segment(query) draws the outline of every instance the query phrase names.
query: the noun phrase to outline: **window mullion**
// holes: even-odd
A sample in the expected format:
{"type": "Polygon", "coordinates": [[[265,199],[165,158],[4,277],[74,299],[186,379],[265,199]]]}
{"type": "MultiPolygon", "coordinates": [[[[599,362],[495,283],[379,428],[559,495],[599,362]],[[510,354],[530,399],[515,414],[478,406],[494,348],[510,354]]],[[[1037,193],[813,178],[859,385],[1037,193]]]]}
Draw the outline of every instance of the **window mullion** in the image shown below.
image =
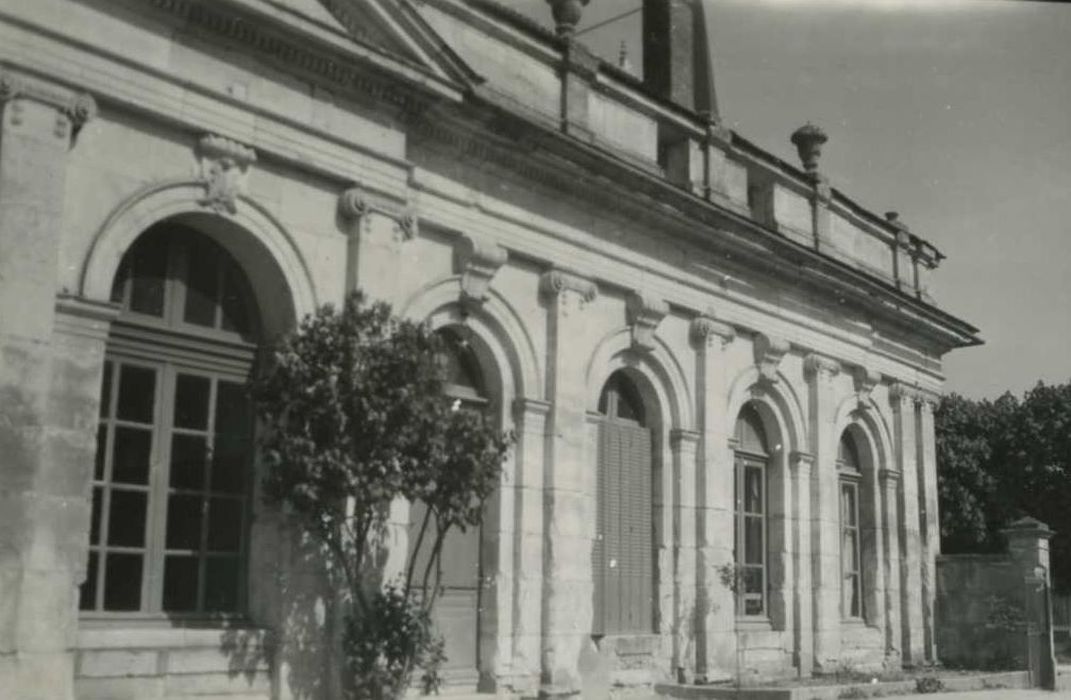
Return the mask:
{"type": "Polygon", "coordinates": [[[208,450],[204,472],[204,480],[202,484],[202,491],[201,536],[198,555],[198,575],[197,612],[205,611],[207,562],[208,558],[208,540],[212,500],[209,496],[211,489],[216,437],[215,432],[215,412],[219,381],[214,375],[210,378],[206,430],[206,439],[208,450]]]}
{"type": "Polygon", "coordinates": [[[148,512],[150,527],[146,543],[147,598],[143,608],[155,612],[162,610],[163,583],[165,560],[163,553],[166,548],[166,526],[169,503],[168,495],[171,443],[171,428],[173,424],[173,402],[175,386],[175,373],[172,367],[165,365],[158,369],[158,384],[153,431],[153,445],[151,453],[148,512]]]}

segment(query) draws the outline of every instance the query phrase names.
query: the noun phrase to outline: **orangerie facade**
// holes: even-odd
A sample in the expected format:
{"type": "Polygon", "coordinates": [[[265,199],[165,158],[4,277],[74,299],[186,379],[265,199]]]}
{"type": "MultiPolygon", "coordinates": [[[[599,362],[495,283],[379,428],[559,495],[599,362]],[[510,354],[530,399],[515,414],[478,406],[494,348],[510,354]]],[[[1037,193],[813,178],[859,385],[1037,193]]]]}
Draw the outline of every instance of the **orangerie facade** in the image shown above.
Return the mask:
{"type": "MultiPolygon", "coordinates": [[[[938,549],[933,417],[944,352],[979,342],[974,328],[938,309],[926,288],[941,255],[892,216],[877,217],[831,186],[818,170],[819,129],[796,131],[803,170],[774,158],[719,123],[701,6],[674,0],[648,0],[644,13],[645,81],[597,59],[569,36],[584,2],[554,0],[555,34],[487,0],[12,0],[0,4],[0,389],[0,694],[19,700],[164,697],[335,698],[337,602],[285,516],[259,498],[255,438],[245,381],[264,364],[272,341],[312,310],[357,288],[459,339],[455,388],[519,436],[482,530],[451,541],[438,624],[446,639],[451,686],[510,697],[619,694],[669,681],[747,680],[933,662],[934,556],[938,549]]],[[[409,507],[398,503],[386,577],[404,567],[409,507]]]]}

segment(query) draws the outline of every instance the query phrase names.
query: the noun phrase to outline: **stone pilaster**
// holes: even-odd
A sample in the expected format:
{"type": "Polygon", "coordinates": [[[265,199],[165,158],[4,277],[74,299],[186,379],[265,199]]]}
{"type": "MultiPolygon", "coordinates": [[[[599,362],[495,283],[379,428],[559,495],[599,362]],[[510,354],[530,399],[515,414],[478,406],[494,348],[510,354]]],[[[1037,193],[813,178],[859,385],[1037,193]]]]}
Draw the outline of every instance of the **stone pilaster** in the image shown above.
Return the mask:
{"type": "Polygon", "coordinates": [[[895,384],[889,389],[893,412],[894,453],[901,476],[898,514],[899,518],[899,554],[901,561],[899,586],[901,598],[901,654],[904,664],[917,665],[924,660],[920,557],[921,553],[919,504],[919,472],[917,464],[915,405],[916,391],[901,384],[895,384]]]}
{"type": "Polygon", "coordinates": [[[696,541],[697,494],[695,490],[698,447],[700,434],[692,431],[675,429],[670,432],[670,442],[673,464],[673,568],[673,608],[671,618],[673,630],[672,663],[678,678],[693,679],[695,672],[695,635],[697,562],[696,541]]]}
{"type": "Polygon", "coordinates": [[[832,191],[828,179],[819,173],[813,173],[812,178],[812,188],[810,199],[812,214],[812,225],[814,245],[815,249],[821,251],[829,250],[832,246],[832,219],[830,209],[832,191]]]}
{"type": "Polygon", "coordinates": [[[811,488],[813,456],[802,452],[794,452],[790,457],[793,522],[793,547],[795,554],[794,617],[794,662],[801,677],[810,677],[814,666],[813,608],[812,595],[813,588],[811,543],[813,521],[811,513],[811,488]]]}
{"type": "Polygon", "coordinates": [[[840,372],[840,366],[835,360],[812,353],[805,360],[805,373],[809,386],[810,444],[815,459],[811,475],[811,562],[813,621],[813,639],[814,671],[828,671],[835,667],[839,660],[840,642],[840,599],[841,593],[838,477],[836,465],[837,449],[839,436],[834,434],[835,406],[832,380],[840,372]]]}
{"type": "Polygon", "coordinates": [[[517,479],[514,485],[517,531],[514,563],[513,630],[510,684],[515,690],[532,691],[538,688],[541,665],[541,634],[543,579],[544,498],[544,450],[547,437],[547,420],[551,405],[536,399],[521,398],[514,401],[514,415],[517,440],[515,451],[517,462],[517,479]]]}
{"type": "Polygon", "coordinates": [[[591,550],[594,533],[594,496],[585,487],[585,476],[592,468],[587,462],[585,446],[587,434],[584,357],[590,342],[584,311],[586,305],[596,298],[598,292],[594,282],[561,270],[550,270],[541,278],[541,290],[547,302],[548,334],[547,388],[551,406],[548,416],[544,481],[544,524],[542,624],[543,639],[541,695],[548,697],[568,696],[577,693],[581,686],[578,664],[583,645],[591,630],[593,611],[593,578],[591,568],[591,550]]]}
{"type": "Polygon", "coordinates": [[[416,236],[418,221],[415,212],[400,203],[367,191],[355,185],[340,194],[337,211],[339,226],[348,236],[345,287],[345,294],[361,288],[369,300],[389,302],[396,307],[400,302],[404,243],[416,236]]]}
{"type": "MultiPolygon", "coordinates": [[[[901,588],[906,565],[902,561],[903,554],[898,542],[902,545],[903,541],[899,536],[903,527],[898,527],[901,498],[902,481],[900,472],[892,469],[880,469],[877,482],[882,510],[883,524],[881,535],[883,546],[883,560],[881,570],[883,575],[884,593],[882,604],[884,624],[885,657],[891,663],[902,657],[902,609],[904,608],[901,588]]],[[[879,621],[867,621],[873,624],[879,621]]]]}
{"type": "Polygon", "coordinates": [[[917,473],[921,552],[920,581],[923,631],[924,659],[930,663],[938,661],[935,638],[936,564],[936,558],[940,553],[940,536],[938,512],[936,449],[933,411],[937,400],[935,395],[920,392],[916,406],[917,444],[917,473]]]}
{"type": "Polygon", "coordinates": [[[97,109],[92,98],[0,68],[0,362],[0,440],[5,463],[0,473],[0,685],[12,698],[64,700],[72,696],[74,634],[77,628],[77,587],[84,573],[89,517],[88,482],[93,461],[99,393],[100,353],[106,332],[107,310],[94,319],[95,306],[80,307],[73,301],[57,316],[57,272],[69,150],[74,146],[76,135],[97,109]]]}
{"type": "Polygon", "coordinates": [[[571,40],[565,47],[560,70],[562,95],[560,128],[562,132],[588,142],[592,141],[594,137],[589,110],[590,95],[598,68],[599,60],[582,45],[571,40]]]}
{"type": "Polygon", "coordinates": [[[695,483],[698,535],[697,541],[696,582],[697,591],[695,623],[696,631],[696,679],[709,681],[724,680],[732,677],[736,658],[735,609],[732,592],[723,585],[717,568],[733,564],[733,541],[724,534],[733,532],[734,487],[732,454],[728,444],[732,419],[727,414],[728,381],[723,351],[735,336],[734,328],[709,317],[699,317],[692,322],[691,335],[696,351],[696,378],[697,424],[700,429],[695,483]]]}

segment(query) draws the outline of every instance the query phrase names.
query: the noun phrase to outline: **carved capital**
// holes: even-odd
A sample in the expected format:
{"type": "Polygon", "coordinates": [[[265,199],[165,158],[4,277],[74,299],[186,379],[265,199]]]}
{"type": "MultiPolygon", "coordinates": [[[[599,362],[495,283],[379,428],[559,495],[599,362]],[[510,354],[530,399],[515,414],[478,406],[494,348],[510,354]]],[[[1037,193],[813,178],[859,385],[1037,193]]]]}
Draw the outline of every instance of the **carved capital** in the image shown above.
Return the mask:
{"type": "Polygon", "coordinates": [[[808,452],[796,451],[790,452],[790,467],[794,474],[798,478],[809,478],[814,461],[814,455],[808,452]]]}
{"type": "Polygon", "coordinates": [[[700,316],[693,319],[690,328],[690,337],[694,345],[700,349],[713,346],[714,342],[719,342],[722,348],[735,338],[735,329],[730,325],[720,322],[710,316],[700,316]]]}
{"type": "Polygon", "coordinates": [[[0,69],[0,106],[10,102],[13,111],[12,124],[18,126],[21,122],[21,101],[26,99],[55,109],[54,135],[60,138],[69,137],[72,143],[84,125],[96,116],[98,109],[95,99],[88,93],[80,93],[46,83],[34,78],[18,75],[8,70],[0,69]]]}
{"type": "Polygon", "coordinates": [[[344,220],[350,223],[355,224],[359,223],[371,210],[371,206],[365,192],[358,185],[347,189],[339,195],[338,204],[338,212],[340,217],[344,220]]]}
{"type": "Polygon", "coordinates": [[[776,383],[778,369],[783,357],[789,352],[790,344],[785,339],[760,333],[754,338],[754,358],[756,366],[762,379],[770,383],[776,383]]]}
{"type": "Polygon", "coordinates": [[[667,314],[669,309],[668,303],[664,300],[647,292],[633,291],[628,296],[626,300],[626,309],[627,319],[631,329],[632,343],[633,348],[645,351],[650,351],[655,347],[654,336],[658,325],[667,314]]]}
{"type": "Polygon", "coordinates": [[[567,293],[572,293],[577,295],[583,303],[590,303],[598,297],[598,287],[593,281],[575,274],[558,269],[552,269],[543,274],[540,281],[540,291],[547,296],[557,296],[567,293]]]}
{"type": "Polygon", "coordinates": [[[682,429],[672,429],[669,435],[671,448],[695,451],[701,438],[700,432],[682,429]]]}
{"type": "Polygon", "coordinates": [[[256,160],[256,153],[252,148],[219,135],[209,134],[202,137],[198,143],[198,154],[200,162],[200,176],[205,188],[205,195],[198,203],[221,214],[227,213],[234,214],[237,210],[237,199],[245,190],[247,176],[251,166],[256,160]]]}
{"type": "Polygon", "coordinates": [[[415,210],[411,208],[407,208],[400,213],[396,219],[396,233],[404,240],[411,240],[415,238],[419,231],[419,219],[415,210]]]}
{"type": "Polygon", "coordinates": [[[916,403],[925,411],[931,412],[935,410],[941,398],[939,394],[923,389],[917,389],[915,395],[916,403]]]}
{"type": "Polygon", "coordinates": [[[879,481],[889,487],[895,488],[898,484],[901,478],[901,474],[899,471],[890,469],[880,469],[878,473],[879,481]]]}
{"type": "Polygon", "coordinates": [[[852,366],[852,375],[859,410],[864,410],[869,407],[867,401],[872,391],[881,380],[881,374],[869,368],[859,365],[852,366]]]}
{"type": "Polygon", "coordinates": [[[841,364],[835,359],[816,353],[810,353],[804,359],[804,374],[809,378],[820,378],[829,379],[837,375],[841,370],[841,364]]]}
{"type": "Polygon", "coordinates": [[[461,304],[465,306],[482,304],[487,295],[487,291],[494,276],[508,258],[507,250],[493,242],[474,235],[464,235],[458,253],[458,259],[461,270],[461,304]]]}
{"type": "Polygon", "coordinates": [[[893,382],[889,388],[889,392],[890,402],[894,410],[899,411],[908,406],[913,407],[919,397],[919,393],[918,389],[902,382],[893,382]]]}

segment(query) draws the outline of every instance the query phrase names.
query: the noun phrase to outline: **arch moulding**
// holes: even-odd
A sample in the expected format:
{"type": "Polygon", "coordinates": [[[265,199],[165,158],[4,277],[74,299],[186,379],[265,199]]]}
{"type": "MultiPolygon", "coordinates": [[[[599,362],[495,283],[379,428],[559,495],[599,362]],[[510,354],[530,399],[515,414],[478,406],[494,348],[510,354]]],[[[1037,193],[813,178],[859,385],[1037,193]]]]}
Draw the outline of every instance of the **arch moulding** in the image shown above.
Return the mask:
{"type": "Polygon", "coordinates": [[[734,422],[739,412],[748,401],[753,400],[766,404],[777,423],[783,440],[787,441],[786,452],[810,453],[810,448],[804,415],[799,399],[788,378],[781,371],[776,372],[776,382],[769,381],[756,366],[751,365],[740,372],[730,384],[726,416],[730,427],[734,422]]]}
{"type": "Polygon", "coordinates": [[[285,313],[266,307],[261,311],[268,317],[274,312],[279,318],[265,320],[278,332],[317,308],[317,295],[308,266],[289,233],[265,208],[246,195],[237,195],[234,214],[220,214],[201,203],[205,196],[205,183],[194,180],[171,180],[153,184],[141,189],[113,210],[95,235],[81,271],[78,291],[83,298],[105,302],[109,301],[112,282],[123,255],[140,235],[153,225],[166,219],[193,219],[203,224],[202,228],[232,253],[246,269],[258,297],[270,293],[271,287],[278,287],[278,279],[272,284],[267,274],[273,266],[286,284],[288,296],[285,313]]]}

